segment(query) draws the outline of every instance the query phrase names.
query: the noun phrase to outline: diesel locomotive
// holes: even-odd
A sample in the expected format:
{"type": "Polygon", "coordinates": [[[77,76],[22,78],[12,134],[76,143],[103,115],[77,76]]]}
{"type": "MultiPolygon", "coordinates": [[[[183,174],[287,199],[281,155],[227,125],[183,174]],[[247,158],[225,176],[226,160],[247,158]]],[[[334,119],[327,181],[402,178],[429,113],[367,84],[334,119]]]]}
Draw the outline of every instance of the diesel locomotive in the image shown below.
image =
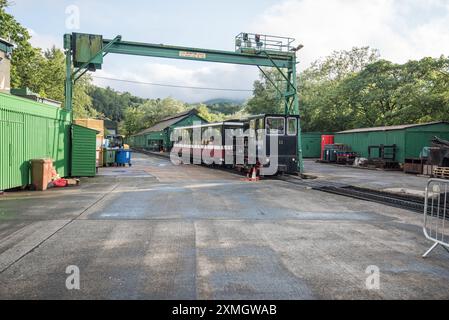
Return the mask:
{"type": "Polygon", "coordinates": [[[174,143],[172,152],[178,156],[185,163],[203,164],[217,166],[225,166],[229,168],[236,168],[247,171],[257,170],[257,173],[272,172],[266,175],[289,173],[297,173],[299,164],[298,153],[298,138],[299,116],[271,114],[265,114],[250,117],[242,120],[231,120],[223,122],[196,125],[176,128],[171,138],[174,143]],[[265,171],[264,168],[271,168],[265,171]]]}

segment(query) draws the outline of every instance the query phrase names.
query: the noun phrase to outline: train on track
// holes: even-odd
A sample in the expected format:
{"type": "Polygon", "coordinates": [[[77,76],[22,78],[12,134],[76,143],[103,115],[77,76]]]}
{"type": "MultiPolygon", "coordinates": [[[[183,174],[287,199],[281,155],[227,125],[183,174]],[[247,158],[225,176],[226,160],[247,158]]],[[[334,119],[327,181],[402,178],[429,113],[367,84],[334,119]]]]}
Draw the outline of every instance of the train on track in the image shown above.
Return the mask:
{"type": "Polygon", "coordinates": [[[178,156],[183,163],[203,164],[236,169],[250,173],[254,171],[258,175],[273,175],[286,173],[291,174],[297,173],[299,164],[298,153],[298,138],[299,116],[272,114],[265,114],[250,117],[243,120],[231,120],[223,122],[202,124],[175,128],[171,138],[174,143],[172,153],[178,156]]]}

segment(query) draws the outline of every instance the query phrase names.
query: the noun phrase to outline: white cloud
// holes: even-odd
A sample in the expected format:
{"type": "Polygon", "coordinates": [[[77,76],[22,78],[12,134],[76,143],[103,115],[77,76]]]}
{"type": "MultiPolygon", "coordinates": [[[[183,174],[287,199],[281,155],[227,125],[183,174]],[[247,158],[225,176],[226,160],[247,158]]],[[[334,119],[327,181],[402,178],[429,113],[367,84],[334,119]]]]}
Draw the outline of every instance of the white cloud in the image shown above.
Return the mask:
{"type": "Polygon", "coordinates": [[[260,33],[275,34],[295,37],[299,42],[304,44],[305,48],[299,52],[298,56],[302,63],[302,68],[307,67],[311,62],[336,50],[349,49],[354,46],[363,46],[368,45],[381,51],[382,57],[400,63],[412,59],[418,59],[424,56],[440,56],[449,52],[449,2],[442,0],[417,0],[413,1],[397,0],[300,0],[296,1],[288,0],[271,7],[253,21],[252,30],[260,33]]]}
{"type": "Polygon", "coordinates": [[[43,49],[43,50],[52,48],[54,46],[57,48],[62,49],[63,45],[62,42],[63,42],[62,38],[60,39],[52,35],[42,34],[40,34],[36,32],[32,29],[28,28],[28,31],[31,37],[30,42],[33,47],[35,47],[43,49]]]}

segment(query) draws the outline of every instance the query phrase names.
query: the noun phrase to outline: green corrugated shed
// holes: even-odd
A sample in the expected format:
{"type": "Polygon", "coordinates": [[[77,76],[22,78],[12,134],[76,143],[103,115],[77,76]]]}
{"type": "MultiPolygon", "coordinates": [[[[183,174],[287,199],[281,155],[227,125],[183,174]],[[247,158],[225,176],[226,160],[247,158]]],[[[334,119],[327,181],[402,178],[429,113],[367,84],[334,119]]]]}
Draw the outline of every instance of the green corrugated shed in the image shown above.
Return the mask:
{"type": "Polygon", "coordinates": [[[95,176],[96,172],[96,138],[98,131],[88,128],[77,125],[72,125],[72,157],[71,176],[78,177],[91,177],[95,176]]]}
{"type": "Polygon", "coordinates": [[[71,118],[70,114],[63,109],[43,104],[26,99],[7,94],[0,93],[0,191],[30,184],[30,159],[51,158],[59,175],[64,177],[69,175],[70,126],[71,118]]]}
{"type": "Polygon", "coordinates": [[[195,123],[207,123],[207,121],[198,115],[198,111],[195,109],[190,110],[164,119],[152,127],[145,130],[127,139],[127,141],[131,147],[150,149],[153,144],[161,144],[165,150],[169,150],[172,148],[171,135],[174,129],[178,127],[189,126],[195,123]]]}
{"type": "Polygon", "coordinates": [[[322,132],[305,132],[301,134],[302,145],[303,155],[304,158],[320,158],[321,156],[321,149],[322,135],[331,135],[334,133],[322,132]]]}
{"type": "Polygon", "coordinates": [[[350,130],[337,133],[335,137],[335,143],[339,143],[349,145],[352,149],[363,157],[368,157],[368,147],[380,145],[397,145],[397,153],[396,160],[401,163],[404,163],[406,158],[419,158],[420,153],[424,147],[431,145],[431,139],[435,136],[445,139],[449,139],[449,123],[445,122],[433,122],[429,123],[383,127],[367,128],[350,130]]]}

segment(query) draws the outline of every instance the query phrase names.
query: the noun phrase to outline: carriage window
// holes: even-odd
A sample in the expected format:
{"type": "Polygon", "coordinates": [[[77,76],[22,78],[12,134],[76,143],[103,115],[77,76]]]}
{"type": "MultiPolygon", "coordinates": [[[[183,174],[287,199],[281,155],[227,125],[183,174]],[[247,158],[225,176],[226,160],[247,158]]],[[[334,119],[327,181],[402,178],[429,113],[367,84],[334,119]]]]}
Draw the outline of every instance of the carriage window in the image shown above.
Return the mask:
{"type": "Polygon", "coordinates": [[[250,129],[255,130],[256,128],[256,120],[251,120],[250,123],[250,129]]]}
{"type": "Polygon", "coordinates": [[[288,130],[287,128],[288,135],[293,135],[291,136],[297,135],[297,125],[298,123],[296,118],[288,118],[288,130]]]}
{"type": "Polygon", "coordinates": [[[266,122],[266,126],[267,134],[282,135],[286,134],[285,133],[285,123],[284,118],[267,118],[266,122]]]}

